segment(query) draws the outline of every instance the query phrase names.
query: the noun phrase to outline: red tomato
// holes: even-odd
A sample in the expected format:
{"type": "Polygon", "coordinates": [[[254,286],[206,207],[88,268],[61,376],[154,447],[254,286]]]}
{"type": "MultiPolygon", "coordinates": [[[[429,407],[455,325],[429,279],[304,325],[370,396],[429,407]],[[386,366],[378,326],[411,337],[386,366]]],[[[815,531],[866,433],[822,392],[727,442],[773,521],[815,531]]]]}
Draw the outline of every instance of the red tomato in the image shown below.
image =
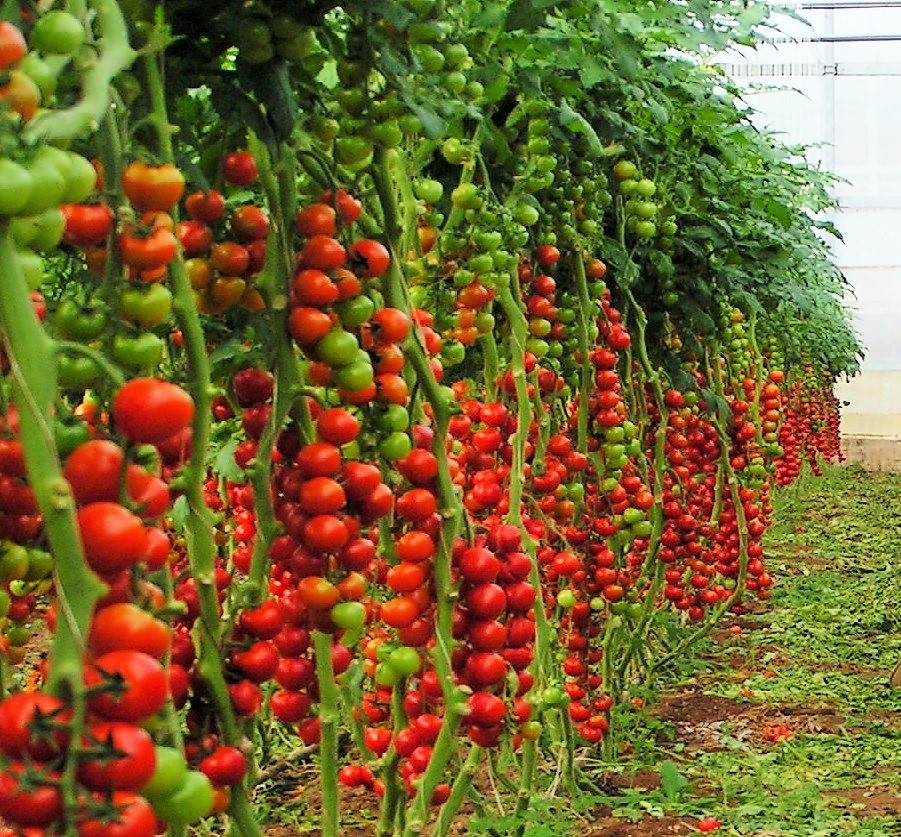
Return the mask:
{"type": "Polygon", "coordinates": [[[210,190],[209,192],[197,191],[191,193],[185,200],[185,208],[189,216],[193,219],[208,224],[215,223],[223,217],[226,207],[225,200],[221,193],[215,190],[210,190]]]}
{"type": "Polygon", "coordinates": [[[96,819],[81,820],[78,824],[78,837],[150,837],[158,833],[156,816],[150,803],[142,797],[128,791],[114,791],[110,800],[115,809],[116,817],[111,821],[96,819]]]}
{"type": "Polygon", "coordinates": [[[113,227],[114,215],[111,209],[105,204],[64,204],[59,207],[65,218],[65,226],[64,241],[69,244],[80,247],[84,247],[105,242],[113,227]]]}
{"type": "Polygon", "coordinates": [[[147,539],[144,525],[140,519],[121,504],[110,502],[95,502],[81,508],[77,515],[78,525],[86,561],[91,568],[100,574],[109,574],[132,567],[143,559],[147,548],[147,539]]]}
{"type": "Polygon", "coordinates": [[[111,410],[117,431],[131,441],[153,444],[160,443],[186,428],[194,418],[194,403],[189,394],[179,387],[167,381],[151,378],[135,378],[123,385],[113,398],[111,410]]]}
{"type": "Polygon", "coordinates": [[[129,650],[142,652],[159,659],[171,646],[171,628],[148,612],[131,603],[114,603],[101,609],[95,614],[91,624],[88,642],[90,650],[96,655],[102,655],[112,651],[129,650]]]}
{"type": "Polygon", "coordinates": [[[22,763],[12,762],[0,774],[0,815],[9,822],[20,826],[42,828],[48,826],[62,814],[63,808],[61,792],[57,786],[40,784],[35,787],[27,785],[23,775],[25,768],[22,763]]]}
{"type": "Polygon", "coordinates": [[[298,234],[307,237],[317,235],[334,236],[337,230],[336,211],[332,206],[324,203],[315,203],[298,211],[295,218],[295,228],[298,234]]]}
{"type": "Polygon", "coordinates": [[[222,168],[224,177],[227,183],[239,186],[250,186],[256,181],[258,174],[257,167],[253,155],[248,151],[236,151],[224,155],[222,168]]]}
{"type": "Polygon", "coordinates": [[[101,717],[124,721],[141,721],[159,712],[165,703],[168,689],[167,678],[164,670],[157,660],[142,652],[127,650],[108,652],[99,657],[85,670],[85,681],[88,686],[95,687],[110,681],[121,680],[121,688],[92,695],[89,699],[89,707],[101,717]]]}
{"type": "Polygon", "coordinates": [[[390,264],[390,253],[384,245],[377,241],[370,239],[363,239],[355,242],[351,245],[349,252],[349,258],[357,273],[367,278],[379,277],[384,274],[390,264]]]}
{"type": "Polygon", "coordinates": [[[22,758],[27,754],[36,760],[48,760],[59,753],[58,742],[46,736],[52,722],[60,716],[65,706],[58,698],[42,692],[21,692],[9,696],[0,703],[0,750],[11,758],[22,758]]]}
{"type": "Polygon", "coordinates": [[[229,746],[221,746],[199,763],[198,767],[215,785],[231,785],[240,782],[247,771],[248,766],[246,758],[239,749],[229,746]]]}
{"type": "Polygon", "coordinates": [[[78,766],[77,775],[80,782],[93,790],[137,790],[150,780],[156,767],[156,755],[152,738],[144,729],[128,723],[111,722],[95,724],[88,730],[97,747],[109,749],[109,755],[99,758],[82,761],[78,766]]]}

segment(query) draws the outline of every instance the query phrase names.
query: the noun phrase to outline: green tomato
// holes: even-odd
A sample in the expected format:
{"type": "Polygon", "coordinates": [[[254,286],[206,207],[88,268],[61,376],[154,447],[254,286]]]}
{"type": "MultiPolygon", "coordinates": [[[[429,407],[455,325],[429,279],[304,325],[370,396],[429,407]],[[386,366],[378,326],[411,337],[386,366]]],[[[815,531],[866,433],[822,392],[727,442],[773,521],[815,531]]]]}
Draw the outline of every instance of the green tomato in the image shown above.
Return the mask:
{"type": "Polygon", "coordinates": [[[38,290],[43,283],[45,278],[43,258],[39,254],[28,248],[19,248],[17,251],[17,259],[21,270],[28,286],[30,290],[38,290]]]}
{"type": "Polygon", "coordinates": [[[636,191],[641,197],[648,198],[653,196],[656,192],[656,184],[648,178],[642,178],[637,182],[636,191]]]}
{"type": "Polygon", "coordinates": [[[195,822],[208,815],[213,808],[214,800],[214,791],[210,780],[200,771],[188,770],[179,787],[170,796],[161,796],[151,801],[156,815],[171,825],[187,825],[195,822]]]}
{"type": "Polygon", "coordinates": [[[24,164],[34,181],[34,185],[27,201],[20,211],[24,215],[34,215],[56,206],[62,202],[66,191],[68,177],[71,171],[71,163],[68,153],[52,146],[45,145],[38,148],[29,160],[24,164]]]}
{"type": "Polygon", "coordinates": [[[152,328],[166,321],[172,310],[172,294],[166,286],[160,283],[153,283],[148,285],[128,287],[121,295],[119,302],[119,314],[124,318],[134,322],[144,328],[152,328]]]}
{"type": "Polygon", "coordinates": [[[440,201],[443,194],[443,186],[439,181],[432,179],[417,179],[413,185],[414,193],[417,198],[428,204],[434,205],[440,201]]]}
{"type": "Polygon", "coordinates": [[[41,93],[42,101],[45,101],[54,95],[57,87],[58,79],[56,73],[47,62],[43,60],[37,52],[32,51],[25,56],[20,64],[18,69],[30,78],[37,86],[41,93]]]}
{"type": "Polygon", "coordinates": [[[455,95],[460,95],[466,87],[467,81],[465,74],[458,71],[453,71],[444,74],[441,79],[441,83],[444,88],[455,95]]]}
{"type": "Polygon", "coordinates": [[[479,209],[483,203],[483,199],[479,192],[478,187],[472,183],[464,183],[457,186],[451,193],[451,200],[454,207],[460,209],[479,209]]]}
{"type": "Polygon", "coordinates": [[[402,406],[397,404],[391,404],[386,407],[385,412],[378,418],[378,427],[384,433],[402,432],[409,428],[410,420],[410,416],[408,410],[402,406]]]}
{"type": "Polygon", "coordinates": [[[397,684],[402,679],[400,674],[391,667],[385,663],[379,663],[376,667],[374,677],[376,684],[384,688],[391,688],[397,684]]]}
{"type": "Polygon", "coordinates": [[[601,597],[594,597],[589,601],[589,606],[592,611],[603,611],[606,606],[606,600],[601,597]]]}
{"type": "Polygon", "coordinates": [[[64,152],[69,160],[69,171],[66,181],[66,188],[63,198],[63,203],[81,203],[94,191],[97,177],[94,167],[85,157],[73,152],[64,152]]]}
{"type": "Polygon", "coordinates": [[[16,243],[22,246],[27,246],[38,252],[45,252],[56,247],[62,239],[65,227],[65,219],[61,211],[55,207],[34,215],[14,218],[10,221],[10,231],[16,243]]]}
{"type": "Polygon", "coordinates": [[[458,341],[452,340],[446,340],[442,346],[440,355],[442,363],[447,367],[458,365],[465,360],[466,352],[465,346],[458,341]]]}
{"type": "Polygon", "coordinates": [[[355,329],[369,321],[375,311],[375,303],[365,294],[338,303],[334,306],[345,329],[355,329]]]}
{"type": "Polygon", "coordinates": [[[52,572],[54,564],[53,556],[48,552],[44,550],[33,548],[29,548],[28,553],[29,566],[24,580],[30,582],[34,582],[42,580],[49,577],[52,572]]]}
{"type": "Polygon", "coordinates": [[[439,72],[444,69],[446,60],[444,54],[432,45],[428,44],[421,44],[423,45],[414,46],[411,51],[414,57],[421,67],[424,72],[428,74],[434,74],[439,72]]]}
{"type": "Polygon", "coordinates": [[[73,53],[80,47],[84,40],[84,28],[80,20],[69,12],[56,10],[43,15],[38,18],[31,33],[30,40],[31,47],[45,54],[64,55],[69,55],[73,53]]]}
{"type": "Polygon", "coordinates": [[[356,359],[360,347],[356,336],[349,332],[342,329],[337,329],[332,331],[316,343],[315,350],[318,359],[334,368],[348,365],[356,359]]]}
{"type": "Polygon", "coordinates": [[[126,370],[133,371],[146,371],[157,367],[163,358],[164,341],[159,337],[151,332],[144,332],[134,336],[123,334],[116,334],[113,339],[111,349],[111,355],[114,361],[126,370]]]}
{"type": "Polygon", "coordinates": [[[155,800],[171,796],[183,785],[188,773],[188,768],[184,757],[178,749],[164,746],[156,746],[156,767],[150,780],[140,789],[140,793],[153,803],[155,800]]]}
{"type": "Polygon", "coordinates": [[[90,431],[85,423],[76,419],[56,420],[54,424],[54,436],[57,450],[61,458],[65,457],[90,439],[90,431]]]}
{"type": "Polygon", "coordinates": [[[10,593],[4,588],[0,587],[0,619],[6,616],[9,610],[11,603],[10,593]]]}
{"type": "Polygon", "coordinates": [[[443,144],[441,150],[442,154],[447,162],[454,165],[460,165],[467,161],[470,157],[469,149],[458,139],[453,137],[446,140],[443,144]]]}
{"type": "Polygon", "coordinates": [[[386,665],[392,669],[399,677],[405,677],[410,676],[418,672],[421,667],[421,660],[418,652],[414,648],[405,646],[399,646],[392,650],[386,661],[386,665]]]}
{"type": "Polygon", "coordinates": [[[374,379],[374,369],[369,361],[357,360],[347,365],[334,369],[333,374],[334,383],[338,388],[352,392],[357,392],[370,386],[374,379]]]}
{"type": "Polygon", "coordinates": [[[566,705],[569,701],[568,697],[564,690],[557,686],[548,686],[542,692],[540,698],[540,704],[545,707],[556,707],[566,705]]]}
{"type": "Polygon", "coordinates": [[[574,591],[568,588],[566,588],[558,592],[556,599],[558,605],[566,610],[575,606],[577,600],[574,591]]]}
{"type": "Polygon", "coordinates": [[[632,507],[624,509],[622,517],[625,525],[632,526],[644,521],[645,519],[645,513],[640,509],[632,507]]]}
{"type": "Polygon", "coordinates": [[[452,43],[444,47],[444,57],[446,65],[449,69],[458,69],[470,63],[469,51],[465,45],[461,43],[452,43]]]}
{"type": "Polygon", "coordinates": [[[309,124],[310,130],[321,143],[327,144],[333,141],[337,136],[340,130],[340,125],[338,121],[323,115],[317,114],[312,117],[309,124]]]}
{"type": "Polygon", "coordinates": [[[345,166],[358,166],[371,159],[373,152],[372,142],[360,136],[351,136],[349,137],[340,137],[335,140],[334,154],[336,162],[345,166]]]}
{"type": "Polygon", "coordinates": [[[60,303],[56,311],[53,322],[58,335],[64,339],[88,342],[99,337],[107,327],[109,320],[106,304],[101,301],[89,301],[82,305],[70,298],[66,298],[60,303]]]}
{"type": "Polygon", "coordinates": [[[8,216],[17,214],[29,204],[31,194],[34,188],[35,180],[27,168],[5,157],[0,157],[0,215],[8,216]]]}
{"type": "Polygon", "coordinates": [[[380,455],[384,458],[390,461],[396,461],[401,459],[408,455],[412,449],[412,443],[409,436],[403,432],[398,431],[388,434],[379,444],[378,450],[380,455]]]}
{"type": "Polygon", "coordinates": [[[404,134],[397,120],[389,120],[373,126],[368,133],[374,141],[386,148],[396,148],[402,143],[404,134]]]}
{"type": "Polygon", "coordinates": [[[57,376],[59,384],[63,389],[73,391],[83,391],[93,386],[101,376],[101,371],[95,362],[87,357],[60,353],[57,357],[57,376]]]}
{"type": "Polygon", "coordinates": [[[9,541],[2,541],[0,545],[0,583],[5,584],[13,580],[25,578],[29,568],[29,557],[28,550],[22,545],[9,541]]]}
{"type": "Polygon", "coordinates": [[[345,630],[355,630],[361,628],[365,622],[366,614],[366,608],[361,602],[353,601],[339,602],[331,608],[329,615],[333,623],[339,628],[345,630]]]}
{"type": "Polygon", "coordinates": [[[633,162],[625,160],[620,160],[615,165],[613,169],[614,176],[619,180],[634,179],[638,174],[638,168],[633,162]]]}
{"type": "Polygon", "coordinates": [[[538,209],[528,203],[522,202],[518,202],[513,208],[513,216],[516,221],[524,226],[529,227],[534,225],[539,220],[540,214],[538,209]]]}

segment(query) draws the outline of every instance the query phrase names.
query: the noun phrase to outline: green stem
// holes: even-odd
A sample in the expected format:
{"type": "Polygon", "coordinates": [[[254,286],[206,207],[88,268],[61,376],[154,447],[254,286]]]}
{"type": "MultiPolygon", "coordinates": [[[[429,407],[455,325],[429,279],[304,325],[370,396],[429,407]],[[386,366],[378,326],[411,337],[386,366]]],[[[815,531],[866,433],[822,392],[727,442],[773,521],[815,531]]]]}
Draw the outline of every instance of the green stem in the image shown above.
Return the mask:
{"type": "MultiPolygon", "coordinates": [[[[215,578],[216,547],[213,535],[215,520],[203,497],[203,486],[206,476],[206,458],[210,440],[213,389],[205,337],[195,305],[193,291],[185,271],[183,259],[179,256],[169,267],[173,289],[173,311],[183,335],[195,412],[190,455],[181,475],[188,506],[185,528],[188,556],[192,575],[196,582],[200,611],[196,632],[198,644],[198,671],[208,687],[225,742],[233,746],[243,746],[244,737],[235,715],[225,679],[220,641],[222,625],[215,578]]],[[[152,113],[156,117],[161,159],[174,163],[172,133],[169,128],[165,95],[158,55],[149,52],[143,58],[152,113]]],[[[233,787],[229,810],[235,830],[244,837],[259,837],[261,832],[253,812],[246,786],[239,784],[233,787]]]]}
{"type": "Polygon", "coordinates": [[[479,747],[474,745],[471,749],[452,785],[450,796],[441,808],[433,832],[433,837],[446,837],[463,802],[468,794],[484,751],[479,747]]]}
{"type": "Polygon", "coordinates": [[[319,631],[313,631],[313,641],[317,680],[319,689],[320,753],[320,778],[322,799],[320,824],[322,837],[336,837],[339,833],[339,802],[337,776],[338,768],[338,736],[337,723],[340,711],[338,690],[335,683],[332,662],[332,639],[329,634],[319,631]]]}
{"type": "Polygon", "coordinates": [[[88,4],[95,16],[95,26],[98,32],[97,53],[81,68],[81,99],[68,108],[49,111],[33,120],[23,131],[23,138],[30,142],[45,142],[64,141],[87,136],[98,129],[109,107],[112,78],[132,64],[138,54],[130,47],[126,21],[117,3],[112,0],[91,0],[88,4]]]}
{"type": "Polygon", "coordinates": [[[34,314],[27,286],[19,264],[15,245],[7,228],[0,231],[0,275],[4,292],[0,294],[0,325],[13,381],[13,393],[18,408],[20,433],[29,481],[44,522],[44,531],[55,557],[54,582],[58,598],[59,614],[50,654],[46,689],[70,702],[73,715],[71,746],[61,781],[68,834],[75,834],[73,817],[77,807],[75,773],[84,722],[85,698],[82,661],[85,654],[87,636],[95,604],[106,588],[86,564],[75,517],[75,503],[68,482],[63,478],[50,421],[57,392],[56,369],[51,342],[34,314]]]}

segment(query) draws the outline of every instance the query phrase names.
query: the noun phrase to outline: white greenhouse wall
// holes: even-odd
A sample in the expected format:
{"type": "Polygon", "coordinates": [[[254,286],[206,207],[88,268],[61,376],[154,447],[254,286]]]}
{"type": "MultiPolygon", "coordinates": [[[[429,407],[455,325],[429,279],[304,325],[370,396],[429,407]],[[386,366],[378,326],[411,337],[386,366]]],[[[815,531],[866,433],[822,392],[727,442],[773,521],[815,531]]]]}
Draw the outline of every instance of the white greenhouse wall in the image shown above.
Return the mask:
{"type": "Polygon", "coordinates": [[[838,385],[837,394],[844,401],[843,426],[849,454],[877,467],[901,467],[901,436],[901,1],[875,8],[870,0],[862,0],[859,9],[846,1],[825,0],[796,9],[810,24],[779,17],[775,43],[752,50],[737,50],[718,58],[729,74],[746,88],[746,102],[756,110],[755,123],[779,133],[784,142],[817,146],[808,156],[843,179],[834,189],[841,208],[832,215],[845,240],[834,245],[835,258],[854,290],[848,301],[855,314],[855,323],[867,351],[860,376],[838,385]],[[816,38],[892,36],[897,40],[816,42],[816,38]],[[813,6],[839,5],[844,8],[820,9],[813,6]]]}

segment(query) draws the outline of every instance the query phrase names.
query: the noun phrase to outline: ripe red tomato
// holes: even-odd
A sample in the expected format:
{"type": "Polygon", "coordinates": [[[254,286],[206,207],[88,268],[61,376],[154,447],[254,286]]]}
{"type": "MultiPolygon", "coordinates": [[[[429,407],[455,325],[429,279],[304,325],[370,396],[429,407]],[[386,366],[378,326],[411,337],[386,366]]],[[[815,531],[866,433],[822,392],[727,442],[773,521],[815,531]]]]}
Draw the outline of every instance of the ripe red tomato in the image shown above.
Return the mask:
{"type": "Polygon", "coordinates": [[[145,610],[132,603],[114,603],[101,609],[95,614],[91,624],[88,642],[90,650],[96,655],[103,655],[112,651],[128,650],[139,651],[159,659],[171,646],[171,629],[164,623],[145,610]]]}
{"type": "Polygon", "coordinates": [[[113,398],[111,410],[117,432],[134,442],[157,444],[171,437],[189,426],[194,416],[194,403],[189,394],[179,387],[167,381],[153,378],[135,378],[123,385],[113,398]]]}
{"type": "Polygon", "coordinates": [[[270,224],[269,217],[260,207],[249,205],[236,209],[232,215],[230,225],[232,233],[239,241],[244,242],[265,239],[268,233],[270,224]]]}
{"type": "Polygon", "coordinates": [[[194,219],[180,222],[176,229],[176,235],[185,255],[191,257],[205,255],[211,249],[213,238],[212,230],[204,222],[194,219]]]}
{"type": "Polygon", "coordinates": [[[346,444],[356,439],[361,429],[361,423],[352,413],[340,406],[323,411],[318,418],[316,424],[317,433],[323,441],[339,446],[346,444]]]}
{"type": "Polygon", "coordinates": [[[257,167],[253,155],[248,151],[236,151],[226,154],[223,160],[222,170],[225,181],[230,184],[240,186],[250,186],[256,181],[258,174],[257,167]]]}
{"type": "Polygon", "coordinates": [[[123,261],[128,266],[140,271],[151,271],[166,266],[176,257],[178,250],[178,241],[173,232],[163,227],[155,227],[148,233],[143,233],[133,226],[125,229],[118,237],[119,251],[123,261]]]}
{"type": "Polygon", "coordinates": [[[147,547],[147,538],[144,525],[140,519],[121,504],[110,502],[95,502],[82,507],[77,514],[78,525],[86,561],[93,570],[102,574],[110,574],[132,567],[144,558],[147,547]]]}
{"type": "Polygon", "coordinates": [[[248,766],[246,758],[239,749],[229,746],[220,746],[199,763],[198,767],[215,785],[231,785],[241,781],[247,770],[248,766]]]}
{"type": "Polygon", "coordinates": [[[62,720],[64,705],[58,698],[42,692],[21,692],[9,696],[0,703],[0,750],[10,758],[21,758],[28,754],[32,759],[47,760],[58,754],[60,742],[46,736],[50,724],[56,719],[62,720]]]}
{"type": "MultiPolygon", "coordinates": [[[[50,784],[40,784],[34,787],[26,784],[24,777],[25,766],[17,761],[6,766],[0,774],[0,815],[9,822],[23,827],[45,828],[61,816],[63,808],[62,796],[58,786],[50,784]]],[[[47,778],[59,779],[58,775],[47,778]]]]}
{"type": "Polygon", "coordinates": [[[325,203],[315,203],[301,209],[297,212],[295,219],[295,228],[298,234],[307,237],[317,235],[334,236],[337,230],[337,213],[333,207],[325,203]]]}
{"type": "Polygon", "coordinates": [[[73,246],[84,247],[105,242],[113,227],[114,215],[111,209],[107,205],[99,204],[64,204],[59,207],[65,218],[65,229],[63,240],[73,246]]]}
{"type": "Polygon", "coordinates": [[[226,208],[225,200],[222,194],[214,189],[208,192],[194,191],[185,198],[185,208],[188,214],[192,219],[209,224],[217,223],[223,216],[226,208]]]}
{"type": "Polygon", "coordinates": [[[138,790],[152,778],[156,765],[156,755],[152,738],[145,730],[130,723],[109,722],[96,724],[89,728],[89,734],[96,747],[108,749],[109,754],[99,758],[82,761],[78,767],[77,774],[79,781],[90,789],[99,791],[114,790],[138,790]]]}
{"type": "Polygon", "coordinates": [[[301,266],[317,270],[326,271],[342,267],[345,263],[347,253],[342,244],[336,239],[330,236],[322,235],[314,235],[307,240],[300,253],[298,259],[301,266]]]}
{"type": "Polygon", "coordinates": [[[390,253],[384,245],[374,239],[361,239],[352,244],[349,251],[349,258],[358,275],[368,278],[374,278],[383,275],[390,264],[390,253]]]}
{"type": "Polygon", "coordinates": [[[115,820],[105,821],[98,819],[85,819],[78,823],[78,837],[151,837],[157,833],[157,817],[150,803],[142,797],[127,791],[114,791],[110,800],[115,810],[115,820]]]}
{"type": "Polygon", "coordinates": [[[108,692],[98,692],[89,698],[89,707],[100,716],[116,720],[136,722],[144,720],[160,711],[165,703],[168,690],[167,678],[164,669],[156,659],[139,651],[121,650],[107,653],[97,658],[85,671],[85,682],[90,687],[95,687],[107,682],[120,682],[122,686],[108,692]]]}

